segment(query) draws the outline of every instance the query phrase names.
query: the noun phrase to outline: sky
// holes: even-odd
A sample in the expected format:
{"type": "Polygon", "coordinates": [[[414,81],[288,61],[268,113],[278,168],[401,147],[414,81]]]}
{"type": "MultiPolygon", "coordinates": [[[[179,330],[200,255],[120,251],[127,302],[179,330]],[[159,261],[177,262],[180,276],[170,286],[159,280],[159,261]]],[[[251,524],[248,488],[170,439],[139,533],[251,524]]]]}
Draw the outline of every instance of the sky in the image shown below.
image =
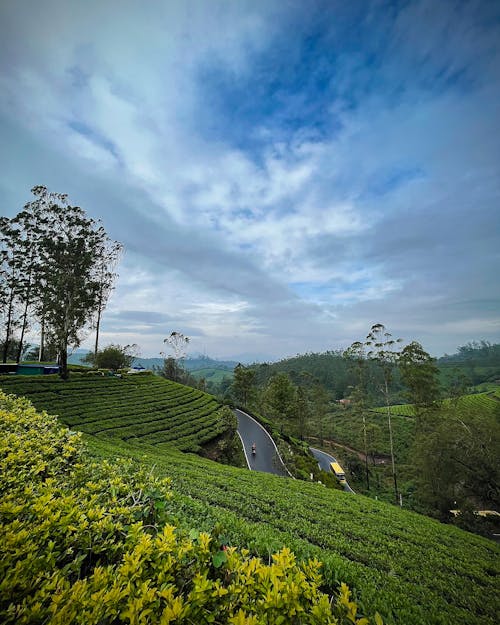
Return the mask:
{"type": "Polygon", "coordinates": [[[0,214],[13,217],[31,199],[30,188],[40,184],[69,195],[69,201],[102,221],[109,236],[125,245],[115,289],[103,317],[101,343],[138,344],[143,356],[157,356],[164,348],[163,339],[175,330],[190,337],[190,352],[250,362],[341,348],[365,337],[373,323],[383,323],[395,337],[418,341],[434,356],[450,353],[474,338],[500,342],[500,2],[485,0],[346,1],[258,0],[152,1],[112,0],[18,0],[0,4],[0,214]]]}

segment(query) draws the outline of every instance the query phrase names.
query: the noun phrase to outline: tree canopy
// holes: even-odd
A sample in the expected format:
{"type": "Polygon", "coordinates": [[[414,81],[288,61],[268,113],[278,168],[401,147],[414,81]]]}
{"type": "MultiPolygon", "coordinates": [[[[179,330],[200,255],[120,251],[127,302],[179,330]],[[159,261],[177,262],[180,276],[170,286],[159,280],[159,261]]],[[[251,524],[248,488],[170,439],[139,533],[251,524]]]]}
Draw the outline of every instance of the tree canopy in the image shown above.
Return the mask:
{"type": "Polygon", "coordinates": [[[25,330],[30,321],[39,324],[41,332],[40,355],[42,360],[44,342],[48,339],[57,346],[62,377],[67,377],[67,347],[80,345],[84,331],[90,327],[97,315],[98,322],[116,275],[113,270],[121,245],[109,238],[100,222],[88,217],[82,208],[70,204],[66,194],[50,192],[45,186],[36,186],[32,190],[35,199],[26,204],[23,211],[11,219],[3,218],[0,223],[0,292],[2,296],[4,348],[3,359],[5,360],[16,329],[21,331],[18,355],[20,359],[25,330]]]}

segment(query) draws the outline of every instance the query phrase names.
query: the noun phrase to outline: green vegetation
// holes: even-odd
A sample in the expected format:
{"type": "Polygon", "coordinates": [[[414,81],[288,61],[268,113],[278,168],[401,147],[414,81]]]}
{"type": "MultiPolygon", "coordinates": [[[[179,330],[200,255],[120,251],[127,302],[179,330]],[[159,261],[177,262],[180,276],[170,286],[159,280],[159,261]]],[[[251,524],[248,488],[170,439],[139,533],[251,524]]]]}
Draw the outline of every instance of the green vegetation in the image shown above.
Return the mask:
{"type": "MultiPolygon", "coordinates": [[[[327,419],[327,427],[325,431],[325,438],[362,451],[364,448],[362,415],[345,408],[341,408],[334,413],[330,413],[327,419]]],[[[376,410],[365,410],[365,417],[367,430],[368,456],[381,456],[388,457],[390,453],[389,437],[385,412],[386,408],[380,408],[376,410]]],[[[414,418],[409,418],[394,411],[392,419],[394,447],[395,455],[399,462],[407,462],[415,428],[414,418]]]]}
{"type": "Polygon", "coordinates": [[[49,192],[43,185],[32,188],[34,199],[25,205],[24,210],[11,219],[0,217],[0,309],[3,313],[0,328],[3,340],[2,361],[6,362],[11,341],[19,334],[16,361],[20,361],[23,351],[24,337],[30,322],[36,322],[40,329],[40,342],[39,359],[43,360],[46,341],[56,348],[61,377],[68,378],[68,346],[79,346],[82,330],[94,322],[97,332],[95,348],[97,353],[100,320],[116,276],[114,268],[121,250],[121,244],[111,241],[100,223],[88,217],[83,209],[69,204],[67,195],[49,192]]]}
{"type": "MultiPolygon", "coordinates": [[[[300,563],[312,557],[323,561],[323,590],[335,595],[342,580],[352,588],[359,612],[371,615],[378,611],[386,622],[413,625],[479,624],[490,625],[496,622],[497,608],[495,598],[499,548],[495,543],[417,514],[366,498],[327,489],[320,485],[251,472],[217,464],[193,455],[182,454],[173,447],[138,445],[136,439],[121,440],[111,431],[105,436],[88,436],[87,441],[93,453],[105,459],[114,458],[117,454],[135,460],[159,477],[169,476],[172,480],[172,491],[163,511],[178,529],[214,532],[222,531],[231,545],[251,550],[249,554],[267,559],[284,546],[293,550],[300,563]]],[[[81,384],[88,383],[87,397],[94,396],[102,383],[146,384],[150,376],[134,376],[132,381],[80,376],[81,384]]],[[[0,380],[0,387],[25,383],[25,389],[35,389],[36,383],[29,387],[30,379],[8,378],[0,380]]],[[[72,395],[75,410],[85,398],[83,393],[78,397],[76,391],[67,393],[66,402],[69,411],[72,395]]],[[[40,382],[48,382],[56,387],[65,386],[61,381],[39,378],[40,382]]],[[[138,580],[144,581],[142,567],[138,580]]],[[[153,588],[157,578],[153,569],[153,588]]]]}
{"type": "Polygon", "coordinates": [[[211,395],[150,374],[133,374],[120,377],[92,373],[72,374],[70,381],[62,381],[52,376],[34,376],[30,378],[19,376],[6,376],[0,379],[0,387],[6,391],[17,395],[28,396],[36,408],[60,415],[62,421],[73,429],[102,437],[115,437],[124,440],[134,439],[137,444],[148,444],[163,447],[173,445],[182,450],[197,451],[201,445],[213,439],[224,431],[224,424],[218,417],[219,404],[211,395]]]}
{"type": "Polygon", "coordinates": [[[224,378],[233,378],[233,371],[225,369],[216,368],[210,367],[205,367],[198,369],[193,369],[189,370],[192,376],[198,379],[204,378],[207,383],[213,383],[214,385],[218,385],[222,382],[224,378]]]}
{"type": "Polygon", "coordinates": [[[83,358],[82,362],[90,364],[99,369],[109,369],[116,371],[126,368],[130,368],[136,354],[138,347],[137,345],[127,345],[123,347],[116,344],[111,344],[95,353],[90,352],[83,358]]]}
{"type": "Polygon", "coordinates": [[[487,540],[390,505],[309,483],[226,467],[191,456],[160,454],[155,450],[138,449],[126,443],[95,441],[90,445],[105,457],[118,452],[138,459],[173,479],[173,495],[167,507],[182,527],[190,524],[207,531],[221,525],[230,543],[245,548],[267,560],[272,553],[286,545],[300,559],[317,558],[323,562],[324,588],[333,593],[343,580],[352,588],[357,602],[364,613],[380,612],[386,622],[412,624],[492,624],[496,622],[495,577],[498,573],[498,546],[487,540]]]}
{"type": "MultiPolygon", "coordinates": [[[[28,624],[35,623],[98,625],[125,623],[140,625],[151,623],[254,625],[259,623],[350,624],[366,625],[369,620],[356,618],[357,604],[351,601],[349,589],[343,584],[334,602],[321,591],[320,563],[316,560],[297,563],[294,555],[285,547],[273,556],[269,566],[251,556],[247,550],[238,551],[217,533],[211,536],[194,528],[187,532],[172,525],[167,507],[170,497],[168,480],[156,477],[140,465],[121,460],[95,462],[88,459],[79,435],[60,427],[55,418],[36,413],[25,400],[13,400],[0,393],[0,616],[4,623],[28,624]]],[[[382,625],[377,614],[376,623],[382,625]]]]}

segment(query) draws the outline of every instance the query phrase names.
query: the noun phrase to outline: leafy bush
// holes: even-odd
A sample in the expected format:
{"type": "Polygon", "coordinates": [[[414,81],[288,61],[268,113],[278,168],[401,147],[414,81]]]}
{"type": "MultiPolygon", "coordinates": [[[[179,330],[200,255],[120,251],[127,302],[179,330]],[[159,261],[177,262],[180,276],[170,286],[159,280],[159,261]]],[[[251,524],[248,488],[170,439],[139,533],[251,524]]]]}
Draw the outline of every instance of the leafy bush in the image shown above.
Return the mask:
{"type": "MultiPolygon", "coordinates": [[[[88,459],[80,435],[60,426],[55,418],[36,411],[27,400],[14,398],[0,393],[0,616],[5,623],[99,624],[129,623],[139,625],[149,623],[214,623],[239,625],[356,623],[366,625],[369,620],[356,617],[357,605],[351,601],[349,589],[343,584],[334,603],[321,590],[320,564],[316,559],[298,564],[289,549],[283,548],[267,566],[246,551],[228,547],[221,536],[180,530],[167,522],[166,503],[170,496],[168,479],[156,477],[130,460],[97,461],[88,459]]],[[[378,614],[374,620],[381,625],[378,614]]]]}

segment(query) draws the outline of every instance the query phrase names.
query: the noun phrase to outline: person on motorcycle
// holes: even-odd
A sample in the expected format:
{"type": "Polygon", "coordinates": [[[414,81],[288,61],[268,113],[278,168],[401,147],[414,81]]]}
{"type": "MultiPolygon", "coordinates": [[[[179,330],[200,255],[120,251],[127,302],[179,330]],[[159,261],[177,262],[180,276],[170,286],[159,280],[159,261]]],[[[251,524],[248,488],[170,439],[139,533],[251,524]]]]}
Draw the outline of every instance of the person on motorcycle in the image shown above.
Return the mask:
{"type": "Polygon", "coordinates": [[[254,442],[252,445],[252,455],[255,455],[256,453],[256,445],[254,442]]]}

